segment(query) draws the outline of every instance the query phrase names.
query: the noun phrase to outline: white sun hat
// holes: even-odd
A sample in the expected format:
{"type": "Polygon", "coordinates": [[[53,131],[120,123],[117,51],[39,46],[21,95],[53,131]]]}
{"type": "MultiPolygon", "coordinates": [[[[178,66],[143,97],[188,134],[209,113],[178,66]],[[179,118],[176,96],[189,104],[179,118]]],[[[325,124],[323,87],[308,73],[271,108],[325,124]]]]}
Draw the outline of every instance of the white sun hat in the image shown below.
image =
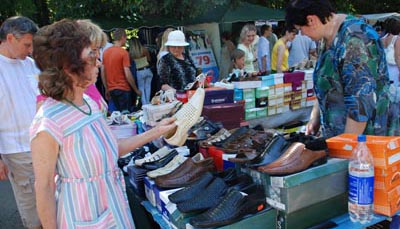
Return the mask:
{"type": "Polygon", "coordinates": [[[175,31],[170,32],[168,36],[167,43],[166,41],[165,46],[187,46],[190,44],[185,41],[185,36],[183,32],[179,30],[175,30],[175,31]]]}

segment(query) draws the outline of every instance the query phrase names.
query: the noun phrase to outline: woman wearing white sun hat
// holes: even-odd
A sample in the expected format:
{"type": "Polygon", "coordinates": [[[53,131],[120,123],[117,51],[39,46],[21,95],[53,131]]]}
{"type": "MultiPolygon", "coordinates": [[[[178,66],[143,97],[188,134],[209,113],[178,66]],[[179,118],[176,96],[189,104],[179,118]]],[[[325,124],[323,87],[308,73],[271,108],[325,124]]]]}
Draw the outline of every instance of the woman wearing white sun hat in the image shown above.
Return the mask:
{"type": "Polygon", "coordinates": [[[169,53],[162,57],[157,68],[158,74],[160,77],[162,87],[160,88],[163,90],[175,89],[176,90],[183,90],[187,84],[191,83],[195,80],[196,74],[196,68],[190,56],[184,53],[184,47],[190,44],[186,42],[184,32],[177,30],[169,33],[167,42],[164,44],[167,46],[169,53]]]}

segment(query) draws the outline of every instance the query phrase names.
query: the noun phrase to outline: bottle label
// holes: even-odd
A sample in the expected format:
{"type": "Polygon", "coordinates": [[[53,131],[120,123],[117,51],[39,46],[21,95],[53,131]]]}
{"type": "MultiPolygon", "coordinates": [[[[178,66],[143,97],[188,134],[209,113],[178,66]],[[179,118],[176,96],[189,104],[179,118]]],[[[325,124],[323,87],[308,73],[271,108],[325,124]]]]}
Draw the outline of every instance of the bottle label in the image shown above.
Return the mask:
{"type": "Polygon", "coordinates": [[[373,202],[374,177],[360,177],[352,175],[349,175],[349,201],[355,204],[365,205],[372,204],[373,202]]]}

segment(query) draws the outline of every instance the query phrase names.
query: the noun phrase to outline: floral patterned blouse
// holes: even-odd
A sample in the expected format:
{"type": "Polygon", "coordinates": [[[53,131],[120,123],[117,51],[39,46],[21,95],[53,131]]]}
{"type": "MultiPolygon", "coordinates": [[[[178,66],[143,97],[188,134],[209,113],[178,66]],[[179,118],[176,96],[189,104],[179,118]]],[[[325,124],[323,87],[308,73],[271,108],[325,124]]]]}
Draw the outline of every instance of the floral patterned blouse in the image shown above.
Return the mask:
{"type": "Polygon", "coordinates": [[[330,137],[345,133],[346,116],[358,122],[367,122],[367,126],[364,133],[374,135],[383,135],[394,134],[389,131],[393,116],[391,104],[388,91],[390,85],[383,47],[378,35],[373,28],[363,21],[352,16],[347,16],[340,28],[330,47],[325,47],[324,41],[320,43],[319,51],[320,49],[319,58],[314,73],[314,87],[319,104],[322,132],[325,137],[330,137]]]}
{"type": "Polygon", "coordinates": [[[157,70],[161,80],[161,85],[167,84],[177,90],[183,90],[187,84],[191,83],[195,81],[196,73],[196,68],[192,60],[188,56],[184,54],[184,60],[176,59],[170,52],[160,59],[157,70]]]}

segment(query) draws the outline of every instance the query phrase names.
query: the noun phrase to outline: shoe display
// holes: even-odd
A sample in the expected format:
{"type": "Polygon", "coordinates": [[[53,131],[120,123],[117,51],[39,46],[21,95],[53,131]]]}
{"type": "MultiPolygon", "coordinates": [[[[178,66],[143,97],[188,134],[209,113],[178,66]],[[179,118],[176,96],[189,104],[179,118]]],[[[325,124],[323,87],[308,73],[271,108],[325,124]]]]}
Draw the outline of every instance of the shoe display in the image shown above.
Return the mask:
{"type": "Polygon", "coordinates": [[[244,153],[245,152],[251,152],[254,150],[257,152],[261,152],[264,148],[266,143],[270,141],[271,138],[272,140],[272,135],[263,131],[256,130],[252,129],[248,129],[247,131],[243,133],[236,137],[236,139],[229,142],[226,142],[219,147],[217,147],[224,151],[224,153],[235,154],[239,154],[240,152],[244,153]]]}
{"type": "Polygon", "coordinates": [[[163,167],[161,167],[155,170],[147,172],[147,175],[148,177],[153,179],[157,177],[158,176],[164,175],[169,173],[176,169],[176,168],[184,162],[187,158],[178,153],[170,162],[163,167]]]}
{"type": "Polygon", "coordinates": [[[222,123],[215,123],[209,120],[203,119],[203,120],[193,126],[188,132],[189,132],[189,136],[188,139],[193,140],[204,140],[213,135],[217,133],[222,127],[222,123]]]}
{"type": "Polygon", "coordinates": [[[258,167],[258,171],[270,174],[271,175],[286,175],[302,171],[312,166],[315,166],[326,163],[328,154],[325,139],[318,139],[306,144],[298,142],[292,143],[288,149],[275,161],[267,165],[258,167]]]}
{"type": "Polygon", "coordinates": [[[136,166],[140,166],[144,163],[152,162],[160,159],[164,157],[169,154],[172,150],[165,146],[164,146],[152,154],[150,155],[152,156],[142,158],[142,159],[135,160],[135,164],[136,166]]]}
{"type": "Polygon", "coordinates": [[[203,174],[201,178],[191,185],[180,190],[168,196],[169,200],[174,203],[178,203],[186,201],[197,197],[197,195],[205,189],[214,178],[214,177],[211,173],[207,172],[203,174]]]}
{"type": "Polygon", "coordinates": [[[205,148],[207,148],[213,145],[214,142],[219,142],[229,137],[231,134],[227,129],[223,128],[221,128],[217,133],[204,140],[199,142],[199,146],[205,148]]]}
{"type": "Polygon", "coordinates": [[[174,116],[177,120],[175,122],[177,126],[171,134],[164,136],[164,140],[170,145],[181,146],[185,143],[188,137],[188,130],[194,125],[195,125],[200,117],[203,107],[204,100],[205,94],[204,88],[198,88],[193,96],[189,100],[188,102],[184,104],[181,108],[174,116]]]}
{"type": "Polygon", "coordinates": [[[201,153],[197,153],[196,155],[191,158],[187,159],[184,163],[178,166],[175,170],[168,174],[156,177],[155,180],[156,185],[163,188],[172,188],[185,187],[191,184],[201,177],[204,173],[214,171],[216,170],[213,158],[206,158],[205,160],[201,153]]]}
{"type": "Polygon", "coordinates": [[[237,190],[233,189],[229,189],[228,193],[224,196],[219,204],[203,213],[190,219],[190,223],[193,227],[198,228],[211,228],[218,227],[226,225],[231,224],[240,220],[249,215],[255,214],[265,209],[267,205],[266,203],[266,199],[263,188],[259,186],[254,185],[246,190],[243,190],[243,193],[237,190]]]}
{"type": "Polygon", "coordinates": [[[214,174],[217,177],[219,177],[223,179],[227,183],[233,180],[237,179],[238,175],[238,174],[236,169],[231,167],[225,170],[218,172],[214,174]]]}
{"type": "Polygon", "coordinates": [[[225,145],[230,144],[228,143],[234,142],[242,135],[246,133],[250,129],[247,127],[241,127],[239,128],[234,130],[232,134],[227,138],[223,140],[218,142],[214,142],[213,145],[220,148],[225,148],[225,145]]]}
{"type": "Polygon", "coordinates": [[[235,178],[225,182],[228,186],[229,188],[234,189],[239,191],[244,190],[253,185],[254,185],[254,183],[252,178],[250,175],[243,173],[242,173],[235,178]]]}
{"type": "Polygon", "coordinates": [[[122,169],[127,165],[130,163],[131,163],[136,160],[144,158],[147,151],[142,147],[141,147],[119,158],[117,162],[119,168],[122,169]],[[133,160],[132,162],[130,161],[133,160]]]}
{"type": "Polygon", "coordinates": [[[273,138],[267,145],[264,151],[258,156],[246,164],[246,166],[251,167],[256,167],[264,165],[271,163],[280,157],[290,145],[289,141],[286,140],[284,136],[280,134],[276,134],[273,138]]]}
{"type": "Polygon", "coordinates": [[[148,170],[155,170],[163,167],[168,164],[168,163],[174,159],[174,157],[178,155],[178,153],[177,151],[173,149],[174,150],[169,151],[169,153],[163,157],[157,160],[150,162],[146,162],[142,164],[142,167],[146,168],[148,170]]]}
{"type": "Polygon", "coordinates": [[[219,203],[221,198],[224,196],[228,189],[227,185],[223,179],[216,177],[204,188],[202,190],[196,197],[183,202],[178,203],[177,206],[178,210],[183,213],[198,212],[204,211],[211,208],[215,206],[219,203]]]}

